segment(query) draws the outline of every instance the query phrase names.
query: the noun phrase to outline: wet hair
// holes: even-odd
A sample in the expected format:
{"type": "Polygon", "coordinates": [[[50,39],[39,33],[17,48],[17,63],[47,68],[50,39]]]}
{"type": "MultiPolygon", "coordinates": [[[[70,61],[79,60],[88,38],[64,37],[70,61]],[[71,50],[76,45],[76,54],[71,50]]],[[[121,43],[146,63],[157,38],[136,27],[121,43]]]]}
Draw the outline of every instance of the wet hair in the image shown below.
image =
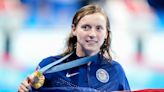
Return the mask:
{"type": "MultiPolygon", "coordinates": [[[[111,39],[111,35],[110,26],[109,19],[107,15],[103,10],[102,8],[97,5],[87,5],[83,7],[78,11],[77,11],[73,18],[72,24],[72,28],[74,26],[76,28],[80,20],[85,16],[90,14],[99,13],[103,15],[105,17],[106,21],[107,37],[104,41],[104,42],[101,47],[100,49],[100,53],[107,58],[107,59],[112,60],[111,54],[110,53],[111,39]]],[[[73,36],[72,32],[71,32],[67,41],[67,42],[66,46],[67,45],[66,49],[63,54],[64,55],[69,54],[67,53],[71,53],[71,52],[76,50],[76,46],[77,40],[76,36],[73,36]]]]}

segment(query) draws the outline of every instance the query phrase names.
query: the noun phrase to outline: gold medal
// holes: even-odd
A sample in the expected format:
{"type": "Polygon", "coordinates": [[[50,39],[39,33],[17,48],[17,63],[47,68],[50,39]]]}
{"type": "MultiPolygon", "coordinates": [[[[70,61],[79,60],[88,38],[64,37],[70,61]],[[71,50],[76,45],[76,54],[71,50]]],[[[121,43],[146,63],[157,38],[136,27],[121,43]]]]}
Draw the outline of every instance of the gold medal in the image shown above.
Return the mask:
{"type": "Polygon", "coordinates": [[[40,72],[38,71],[37,71],[33,73],[34,77],[34,79],[32,83],[32,87],[36,89],[41,88],[39,87],[43,86],[45,79],[44,75],[40,72]]]}

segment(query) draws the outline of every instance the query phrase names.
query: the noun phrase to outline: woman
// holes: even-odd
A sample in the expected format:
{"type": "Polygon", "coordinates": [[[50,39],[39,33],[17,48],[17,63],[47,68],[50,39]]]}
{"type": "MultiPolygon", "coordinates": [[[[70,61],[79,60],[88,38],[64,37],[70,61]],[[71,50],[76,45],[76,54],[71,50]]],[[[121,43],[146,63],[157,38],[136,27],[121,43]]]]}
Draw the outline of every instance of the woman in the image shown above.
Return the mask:
{"type": "MultiPolygon", "coordinates": [[[[61,58],[66,57],[66,58],[56,65],[53,66],[56,66],[68,63],[74,60],[78,60],[79,61],[74,62],[76,63],[82,60],[79,60],[84,58],[88,57],[92,60],[88,62],[87,63],[75,66],[68,69],[64,69],[60,71],[57,72],[43,73],[45,81],[44,80],[43,86],[37,88],[33,88],[32,86],[32,90],[39,91],[45,91],[49,90],[58,91],[66,91],[70,92],[83,91],[85,92],[90,91],[94,92],[95,91],[115,91],[130,90],[130,88],[125,74],[124,71],[119,63],[113,60],[112,59],[110,53],[111,37],[110,26],[109,21],[107,16],[104,12],[99,6],[95,5],[88,5],[83,7],[75,14],[75,15],[72,22],[72,30],[67,42],[67,47],[63,54],[57,56],[49,57],[40,62],[39,66],[39,70],[46,66],[54,62],[58,62],[61,58]],[[93,56],[97,58],[93,59],[93,56]],[[69,56],[66,55],[71,55],[69,56]]],[[[20,88],[19,86],[19,91],[23,92],[25,91],[29,91],[29,90],[33,84],[33,81],[37,79],[34,78],[34,74],[30,75],[32,76],[27,77],[27,79],[21,83],[20,88]]]]}

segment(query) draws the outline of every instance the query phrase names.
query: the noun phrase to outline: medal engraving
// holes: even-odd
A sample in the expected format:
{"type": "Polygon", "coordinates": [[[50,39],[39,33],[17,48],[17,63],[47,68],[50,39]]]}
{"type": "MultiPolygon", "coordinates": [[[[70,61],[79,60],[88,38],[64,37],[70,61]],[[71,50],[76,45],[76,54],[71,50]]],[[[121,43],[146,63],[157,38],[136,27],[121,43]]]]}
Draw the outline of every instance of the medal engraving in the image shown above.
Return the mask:
{"type": "Polygon", "coordinates": [[[44,75],[40,72],[38,71],[34,72],[33,76],[34,74],[34,79],[32,83],[32,87],[36,89],[41,88],[39,87],[43,86],[45,79],[44,75]]]}

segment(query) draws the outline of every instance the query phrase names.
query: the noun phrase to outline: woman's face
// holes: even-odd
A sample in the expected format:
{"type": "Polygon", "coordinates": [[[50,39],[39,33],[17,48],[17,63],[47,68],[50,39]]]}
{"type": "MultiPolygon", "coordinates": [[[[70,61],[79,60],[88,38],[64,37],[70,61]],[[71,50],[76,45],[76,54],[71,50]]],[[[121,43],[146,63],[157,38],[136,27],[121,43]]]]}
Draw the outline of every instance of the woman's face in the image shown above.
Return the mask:
{"type": "Polygon", "coordinates": [[[82,50],[94,52],[98,52],[100,51],[100,47],[101,47],[103,43],[105,38],[107,38],[107,37],[106,20],[104,16],[100,13],[94,13],[92,14],[86,15],[82,18],[81,19],[77,25],[77,27],[72,27],[72,29],[73,35],[77,37],[77,51],[78,49],[82,50]]]}

